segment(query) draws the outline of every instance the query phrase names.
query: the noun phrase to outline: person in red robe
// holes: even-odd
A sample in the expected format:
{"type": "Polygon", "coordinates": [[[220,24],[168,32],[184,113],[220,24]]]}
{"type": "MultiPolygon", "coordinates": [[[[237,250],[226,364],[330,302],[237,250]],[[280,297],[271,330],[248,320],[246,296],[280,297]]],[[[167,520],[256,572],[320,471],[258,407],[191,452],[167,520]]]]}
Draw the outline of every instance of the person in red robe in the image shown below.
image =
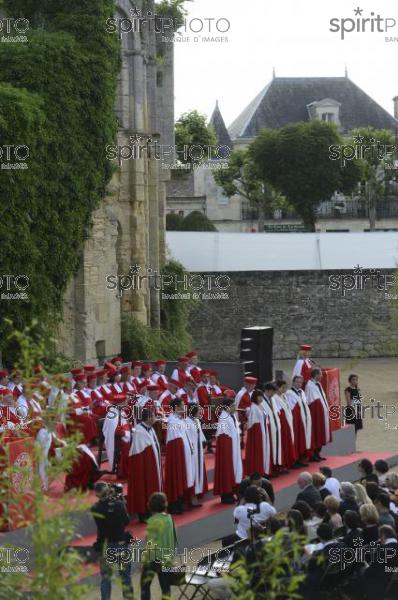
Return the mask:
{"type": "Polygon", "coordinates": [[[276,383],[277,390],[274,397],[276,401],[279,411],[279,418],[281,426],[281,436],[282,464],[287,470],[291,469],[297,460],[296,452],[294,444],[294,431],[292,411],[286,398],[287,385],[285,380],[278,380],[276,383]]]}
{"type": "Polygon", "coordinates": [[[214,486],[213,491],[214,495],[220,495],[222,504],[231,504],[235,503],[235,497],[238,487],[242,480],[243,471],[240,444],[240,429],[238,420],[235,414],[236,409],[235,400],[235,392],[232,390],[226,390],[221,404],[218,411],[220,411],[216,435],[216,445],[214,479],[214,486]]]}
{"type": "Polygon", "coordinates": [[[303,377],[299,376],[294,376],[292,383],[292,388],[286,392],[286,398],[292,413],[294,433],[294,441],[295,453],[297,458],[296,462],[292,468],[301,468],[309,465],[307,461],[311,451],[311,442],[312,424],[311,415],[305,394],[302,389],[303,381],[303,377]]]}
{"type": "Polygon", "coordinates": [[[197,351],[192,351],[186,354],[186,358],[188,358],[187,370],[188,374],[192,377],[196,384],[200,383],[201,373],[202,369],[198,365],[199,359],[197,351]]]}
{"type": "Polygon", "coordinates": [[[141,421],[136,427],[132,435],[132,441],[129,454],[127,506],[129,514],[138,514],[140,522],[145,522],[149,515],[148,510],[148,502],[151,495],[162,490],[162,475],[161,454],[158,439],[153,427],[156,421],[155,411],[153,409],[143,408],[141,415],[141,421]]]}
{"type": "Polygon", "coordinates": [[[167,361],[160,359],[155,362],[155,371],[151,375],[151,380],[155,383],[160,387],[162,391],[168,390],[168,380],[165,374],[166,367],[167,361]]]}
{"type": "Polygon", "coordinates": [[[236,396],[236,404],[239,417],[239,421],[241,426],[241,449],[244,449],[244,436],[247,425],[247,421],[249,412],[251,405],[251,396],[255,387],[257,383],[257,378],[252,376],[246,376],[244,379],[244,385],[239,391],[236,396]]]}
{"type": "Polygon", "coordinates": [[[212,427],[213,417],[217,416],[212,414],[211,395],[210,375],[210,371],[206,369],[203,369],[200,374],[200,381],[194,393],[194,399],[201,407],[201,419],[203,426],[204,434],[206,438],[207,450],[208,453],[213,453],[212,440],[213,442],[214,433],[212,427]]]}
{"type": "Polygon", "coordinates": [[[299,354],[294,368],[292,377],[298,376],[302,376],[304,381],[303,388],[311,377],[311,373],[312,369],[316,366],[314,361],[310,357],[312,349],[312,346],[307,344],[301,344],[299,350],[299,354]]]}
{"type": "Polygon", "coordinates": [[[186,376],[189,375],[187,368],[189,360],[187,357],[181,357],[177,358],[177,367],[173,370],[172,375],[171,374],[172,379],[179,381],[179,387],[182,387],[184,384],[186,376]]]}
{"type": "Polygon", "coordinates": [[[190,497],[194,484],[193,452],[184,419],[186,411],[183,399],[177,398],[171,402],[171,408],[172,412],[168,418],[167,427],[165,471],[165,477],[164,490],[167,496],[169,503],[169,512],[172,514],[182,514],[184,498],[190,497]]]}
{"type": "Polygon", "coordinates": [[[311,373],[311,377],[306,386],[305,391],[311,415],[312,423],[312,438],[311,445],[313,454],[310,460],[313,462],[319,462],[326,459],[320,455],[323,446],[327,444],[331,441],[331,435],[329,415],[329,405],[321,383],[322,377],[322,371],[318,368],[314,368],[311,373]]]}
{"type": "Polygon", "coordinates": [[[70,469],[65,478],[65,491],[76,489],[84,490],[91,489],[96,481],[103,475],[99,469],[97,461],[91,449],[86,444],[81,444],[77,446],[78,452],[72,464],[70,469]]]}
{"type": "Polygon", "coordinates": [[[249,412],[247,433],[245,462],[244,460],[245,474],[249,476],[254,473],[258,473],[262,476],[271,474],[272,467],[270,430],[269,415],[265,412],[264,405],[264,396],[261,390],[253,390],[251,398],[251,406],[249,412]]]}
{"type": "Polygon", "coordinates": [[[97,421],[96,417],[92,414],[91,407],[91,394],[86,385],[87,378],[85,374],[82,373],[75,376],[76,387],[74,393],[79,402],[73,404],[73,409],[70,416],[72,423],[72,429],[77,429],[82,433],[84,443],[91,444],[98,435],[97,421]]]}

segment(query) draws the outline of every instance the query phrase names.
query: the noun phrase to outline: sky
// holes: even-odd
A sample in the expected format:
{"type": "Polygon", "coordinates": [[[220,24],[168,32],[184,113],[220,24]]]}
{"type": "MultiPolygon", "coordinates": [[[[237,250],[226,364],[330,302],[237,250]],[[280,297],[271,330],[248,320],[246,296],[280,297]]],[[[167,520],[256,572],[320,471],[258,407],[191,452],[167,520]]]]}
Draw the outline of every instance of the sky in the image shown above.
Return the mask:
{"type": "Polygon", "coordinates": [[[292,0],[247,0],[243,3],[236,0],[196,0],[187,3],[187,31],[181,30],[180,41],[175,41],[175,113],[177,118],[184,112],[196,109],[210,117],[217,99],[227,127],[272,78],[274,68],[277,77],[344,76],[346,65],[349,78],[389,112],[393,113],[393,97],[398,95],[398,0],[292,0]],[[347,31],[342,34],[342,27],[347,31]]]}

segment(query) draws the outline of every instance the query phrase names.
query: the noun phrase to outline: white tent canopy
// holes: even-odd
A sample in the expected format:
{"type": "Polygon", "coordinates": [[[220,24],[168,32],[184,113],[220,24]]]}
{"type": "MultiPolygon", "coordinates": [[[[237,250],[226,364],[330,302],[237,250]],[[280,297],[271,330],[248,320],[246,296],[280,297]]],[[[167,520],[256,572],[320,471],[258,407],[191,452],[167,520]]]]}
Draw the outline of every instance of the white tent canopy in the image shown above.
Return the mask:
{"type": "Polygon", "coordinates": [[[176,232],[167,232],[167,247],[172,258],[181,262],[188,271],[193,272],[267,271],[310,270],[349,270],[359,266],[364,269],[395,269],[398,264],[398,232],[308,233],[266,233],[176,232]]]}

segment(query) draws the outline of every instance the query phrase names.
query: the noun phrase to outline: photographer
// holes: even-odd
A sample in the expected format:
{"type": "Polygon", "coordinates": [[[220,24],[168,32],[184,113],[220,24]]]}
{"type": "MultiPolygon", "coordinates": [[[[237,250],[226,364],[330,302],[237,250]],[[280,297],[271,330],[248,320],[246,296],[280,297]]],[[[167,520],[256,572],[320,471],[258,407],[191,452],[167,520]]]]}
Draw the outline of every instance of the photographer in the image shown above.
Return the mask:
{"type": "Polygon", "coordinates": [[[111,582],[113,566],[117,564],[122,583],[123,595],[124,600],[133,600],[133,589],[131,581],[131,561],[123,561],[123,554],[132,538],[125,529],[130,520],[123,497],[123,490],[119,485],[110,486],[102,481],[95,485],[95,491],[98,501],[91,509],[97,528],[97,540],[93,547],[100,553],[101,595],[101,600],[111,600],[111,582]]]}
{"type": "Polygon", "coordinates": [[[265,524],[269,517],[276,515],[276,511],[269,501],[263,501],[263,494],[260,494],[259,488],[254,485],[250,485],[246,490],[244,496],[243,503],[234,509],[234,515],[235,523],[237,523],[236,536],[236,541],[249,538],[251,522],[258,524],[265,524]]]}

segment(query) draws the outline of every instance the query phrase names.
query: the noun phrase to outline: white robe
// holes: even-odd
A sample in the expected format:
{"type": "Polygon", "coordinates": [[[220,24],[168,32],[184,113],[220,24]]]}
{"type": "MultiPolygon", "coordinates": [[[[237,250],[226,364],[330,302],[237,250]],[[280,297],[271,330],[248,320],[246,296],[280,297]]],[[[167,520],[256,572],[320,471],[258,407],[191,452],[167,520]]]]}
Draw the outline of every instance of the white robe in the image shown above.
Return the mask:
{"type": "Polygon", "coordinates": [[[238,484],[242,481],[243,471],[240,444],[240,428],[239,423],[235,415],[232,415],[223,410],[219,416],[216,437],[223,434],[228,435],[232,441],[232,455],[235,478],[235,483],[238,484]]]}
{"type": "Polygon", "coordinates": [[[203,444],[206,440],[201,427],[199,419],[188,417],[184,419],[187,430],[187,434],[191,443],[191,446],[193,450],[193,454],[192,459],[193,463],[195,486],[195,494],[199,494],[203,493],[204,473],[204,463],[203,444]]]}

